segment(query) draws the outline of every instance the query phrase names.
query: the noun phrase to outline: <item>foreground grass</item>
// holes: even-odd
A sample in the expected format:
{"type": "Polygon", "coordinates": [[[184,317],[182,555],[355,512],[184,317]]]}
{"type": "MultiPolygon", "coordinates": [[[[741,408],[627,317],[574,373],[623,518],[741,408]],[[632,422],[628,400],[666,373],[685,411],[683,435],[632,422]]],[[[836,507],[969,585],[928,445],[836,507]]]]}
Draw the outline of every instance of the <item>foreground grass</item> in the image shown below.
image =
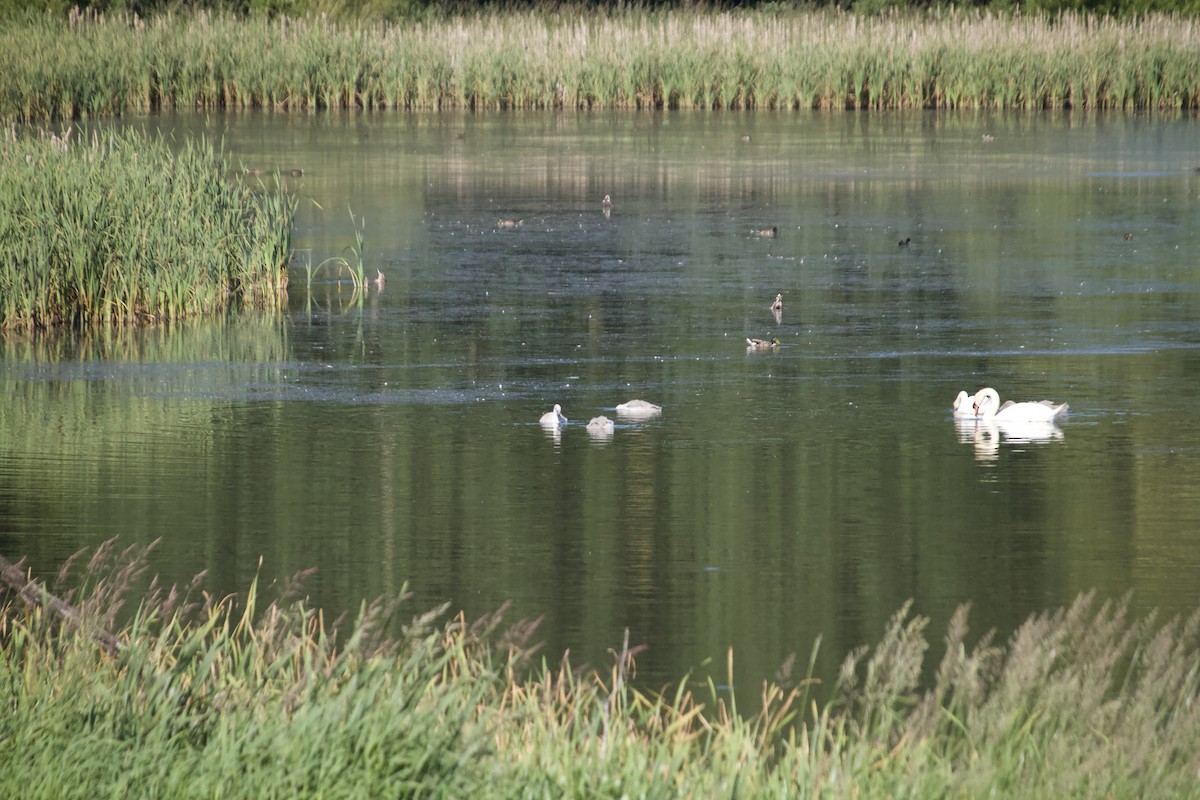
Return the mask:
{"type": "Polygon", "coordinates": [[[134,131],[80,137],[65,135],[19,136],[11,132],[0,142],[0,328],[158,320],[210,313],[232,305],[274,307],[281,301],[295,202],[284,192],[230,179],[224,157],[205,142],[190,142],[175,151],[161,139],[134,131]]]}
{"type": "Polygon", "coordinates": [[[1048,17],[939,10],[865,17],[834,11],[728,11],[625,9],[557,13],[513,10],[400,25],[339,23],[324,17],[297,19],[238,18],[204,13],[159,16],[147,21],[118,15],[27,18],[0,33],[0,119],[41,122],[171,108],[382,109],[696,108],[701,109],[919,108],[963,109],[1183,109],[1200,107],[1200,20],[1163,14],[1122,20],[1069,13],[1048,17]]]}
{"type": "Polygon", "coordinates": [[[197,591],[149,592],[112,641],[106,636],[137,566],[122,556],[111,573],[103,563],[112,553],[103,548],[87,569],[91,582],[72,597],[77,617],[52,616],[36,593],[9,594],[0,610],[0,746],[7,755],[0,794],[27,798],[162,797],[615,797],[1194,797],[1200,794],[1200,719],[1197,622],[1130,621],[1122,604],[1097,606],[1086,597],[1064,610],[1031,618],[1004,644],[965,645],[967,611],[959,611],[946,634],[946,654],[929,687],[918,684],[927,644],[923,619],[898,612],[876,646],[848,656],[827,704],[808,701],[805,688],[764,687],[761,713],[744,717],[711,687],[695,695],[684,683],[662,695],[636,690],[627,682],[628,648],[608,674],[529,664],[522,629],[506,639],[492,619],[473,627],[435,613],[414,618],[397,640],[380,634],[390,623],[384,605],[369,606],[337,636],[321,614],[295,601],[261,606],[253,586],[245,598],[214,598],[197,591]]]}

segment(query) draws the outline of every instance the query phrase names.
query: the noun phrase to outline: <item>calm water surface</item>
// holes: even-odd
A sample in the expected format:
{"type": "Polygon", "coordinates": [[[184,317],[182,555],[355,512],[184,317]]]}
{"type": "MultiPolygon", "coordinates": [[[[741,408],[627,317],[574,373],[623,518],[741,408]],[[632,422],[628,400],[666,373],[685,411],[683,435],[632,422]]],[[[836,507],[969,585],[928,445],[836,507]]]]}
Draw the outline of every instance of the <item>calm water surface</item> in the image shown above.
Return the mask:
{"type": "Polygon", "coordinates": [[[511,617],[545,616],[539,634],[549,651],[604,665],[625,630],[647,649],[638,676],[652,686],[723,663],[729,647],[747,692],[822,637],[820,671],[829,677],[850,647],[876,641],[886,620],[910,598],[938,636],[957,604],[973,603],[973,629],[1010,631],[1026,617],[1093,589],[1103,598],[1131,591],[1138,610],[1192,611],[1200,598],[1200,275],[1195,264],[1200,188],[1196,119],[1069,115],[995,117],[928,114],[706,114],[277,115],[175,116],[148,121],[178,135],[208,132],[245,166],[306,170],[288,182],[301,199],[289,312],[137,332],[0,341],[0,551],[51,573],[67,554],[118,534],[124,544],[161,539],[152,567],[175,581],[207,569],[212,590],[243,590],[259,568],[269,580],[316,566],[307,586],[314,601],[336,611],[409,585],[415,613],[444,602],[478,616],[512,600],[511,617]],[[1070,416],[1059,426],[1035,431],[954,425],[948,408],[957,391],[994,386],[1004,398],[1069,401],[1070,416]],[[365,220],[364,263],[386,273],[386,288],[358,295],[325,270],[307,288],[305,266],[348,253],[355,240],[349,210],[365,220]],[[637,396],[664,406],[658,419],[619,422],[612,437],[590,437],[585,421],[637,396]],[[555,435],[535,423],[556,402],[571,422],[555,435]],[[781,339],[777,351],[747,352],[746,336],[781,339]],[[501,216],[524,219],[520,230],[497,230],[501,216]],[[777,292],[785,299],[778,321],[767,308],[777,292]],[[776,225],[777,239],[750,235],[776,225]]]}

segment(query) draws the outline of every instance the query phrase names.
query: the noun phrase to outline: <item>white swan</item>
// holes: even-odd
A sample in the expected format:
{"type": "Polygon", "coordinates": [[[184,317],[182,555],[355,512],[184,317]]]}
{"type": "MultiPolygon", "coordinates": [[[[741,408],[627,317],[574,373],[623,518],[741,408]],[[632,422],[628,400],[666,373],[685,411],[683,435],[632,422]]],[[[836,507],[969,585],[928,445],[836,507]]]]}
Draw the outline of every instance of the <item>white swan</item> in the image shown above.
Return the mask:
{"type": "Polygon", "coordinates": [[[601,415],[590,420],[587,424],[587,430],[591,433],[609,434],[613,433],[615,426],[614,422],[605,416],[601,415]]]}
{"type": "Polygon", "coordinates": [[[661,407],[640,399],[635,399],[615,406],[615,410],[618,415],[628,417],[647,418],[659,415],[662,411],[661,407]]]}
{"type": "Polygon", "coordinates": [[[952,404],[954,419],[975,419],[977,416],[974,407],[974,398],[965,391],[960,391],[952,404]]]}
{"type": "Polygon", "coordinates": [[[1049,401],[1027,402],[1017,402],[1009,401],[1001,406],[998,393],[992,388],[988,387],[979,390],[975,395],[973,405],[976,415],[982,419],[992,419],[1002,422],[1044,422],[1053,420],[1065,414],[1068,408],[1068,403],[1056,404],[1049,401]]]}
{"type": "Polygon", "coordinates": [[[555,404],[552,410],[543,414],[539,421],[541,425],[547,427],[556,428],[569,422],[561,412],[561,405],[555,404]]]}

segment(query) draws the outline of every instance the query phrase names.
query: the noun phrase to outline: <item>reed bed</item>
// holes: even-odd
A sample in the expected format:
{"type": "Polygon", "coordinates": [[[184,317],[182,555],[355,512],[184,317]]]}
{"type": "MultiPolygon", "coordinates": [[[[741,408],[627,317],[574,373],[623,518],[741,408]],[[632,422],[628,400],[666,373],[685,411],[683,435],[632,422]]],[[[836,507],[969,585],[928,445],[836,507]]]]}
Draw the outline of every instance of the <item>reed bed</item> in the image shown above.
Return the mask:
{"type": "Polygon", "coordinates": [[[616,652],[612,669],[596,671],[534,661],[528,646],[531,625],[503,629],[499,615],[472,625],[437,610],[395,627],[400,604],[372,603],[341,629],[297,599],[264,603],[255,584],[241,597],[214,598],[195,586],[164,591],[153,583],[118,626],[117,616],[143,566],[110,546],[101,547],[86,568],[88,582],[65,596],[74,612],[64,617],[40,589],[0,596],[0,739],[7,757],[0,784],[5,796],[60,798],[110,796],[215,797],[481,797],[485,798],[682,797],[1195,797],[1200,794],[1199,616],[1186,620],[1128,619],[1125,605],[1081,597],[1069,608],[1032,617],[1002,645],[987,636],[968,646],[967,611],[959,610],[945,635],[946,654],[931,676],[921,679],[928,645],[925,620],[902,608],[874,646],[849,654],[825,701],[812,699],[812,672],[790,688],[766,683],[756,713],[741,714],[736,699],[711,685],[693,688],[685,681],[660,693],[634,687],[629,643],[616,652]]]}
{"type": "Polygon", "coordinates": [[[658,10],[629,7],[614,12],[581,9],[571,13],[508,10],[404,24],[338,22],[326,17],[250,19],[204,13],[163,15],[147,20],[119,15],[32,18],[0,34],[0,119],[35,122],[87,118],[155,109],[756,109],[1049,109],[1186,109],[1200,107],[1200,20],[1169,14],[1120,19],[1075,13],[1027,16],[941,9],[860,16],[834,10],[658,10]]]}
{"type": "Polygon", "coordinates": [[[172,319],[217,311],[232,306],[277,307],[286,284],[286,266],[296,201],[278,185],[232,179],[225,157],[208,143],[193,140],[173,149],[162,138],[135,131],[75,136],[69,128],[63,135],[22,136],[11,130],[0,143],[0,328],[38,328],[62,324],[80,325],[172,319]]]}

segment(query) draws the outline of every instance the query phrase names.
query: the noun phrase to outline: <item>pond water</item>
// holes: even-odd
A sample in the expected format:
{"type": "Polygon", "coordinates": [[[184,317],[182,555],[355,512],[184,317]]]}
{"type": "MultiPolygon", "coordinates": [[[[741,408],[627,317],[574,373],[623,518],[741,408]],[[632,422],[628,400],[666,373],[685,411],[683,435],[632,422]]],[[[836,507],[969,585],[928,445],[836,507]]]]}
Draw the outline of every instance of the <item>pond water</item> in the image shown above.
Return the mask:
{"type": "Polygon", "coordinates": [[[270,581],[315,566],[305,585],[313,600],[334,612],[409,586],[413,614],[445,602],[474,618],[511,601],[510,619],[544,617],[537,635],[548,653],[605,666],[628,628],[644,683],[657,686],[690,673],[722,676],[728,647],[747,694],[821,637],[818,672],[830,678],[848,649],[877,641],[887,619],[907,601],[929,618],[934,642],[957,605],[972,602],[972,629],[1010,631],[1028,616],[1094,589],[1103,599],[1131,592],[1136,610],[1192,611],[1200,596],[1200,275],[1195,260],[1200,189],[1194,117],[813,113],[175,115],[139,120],[177,135],[216,135],[244,166],[305,170],[285,179],[301,200],[288,311],[137,331],[0,339],[0,551],[51,575],[67,554],[117,535],[126,544],[160,540],[151,567],[176,582],[207,569],[210,590],[243,591],[258,570],[270,581]],[[986,386],[1006,398],[1068,401],[1066,420],[1034,431],[953,422],[949,405],[958,391],[986,386]],[[360,295],[326,268],[307,285],[305,266],[348,254],[356,239],[350,212],[364,221],[364,265],[387,282],[360,295]],[[620,419],[614,406],[635,397],[663,406],[660,417],[620,419]],[[618,422],[612,436],[590,436],[585,422],[602,413],[618,422]],[[556,403],[570,422],[555,433],[536,421],[556,403]],[[779,338],[779,348],[748,352],[746,337],[779,338]],[[523,219],[520,229],[498,229],[499,218],[523,219]]]}

